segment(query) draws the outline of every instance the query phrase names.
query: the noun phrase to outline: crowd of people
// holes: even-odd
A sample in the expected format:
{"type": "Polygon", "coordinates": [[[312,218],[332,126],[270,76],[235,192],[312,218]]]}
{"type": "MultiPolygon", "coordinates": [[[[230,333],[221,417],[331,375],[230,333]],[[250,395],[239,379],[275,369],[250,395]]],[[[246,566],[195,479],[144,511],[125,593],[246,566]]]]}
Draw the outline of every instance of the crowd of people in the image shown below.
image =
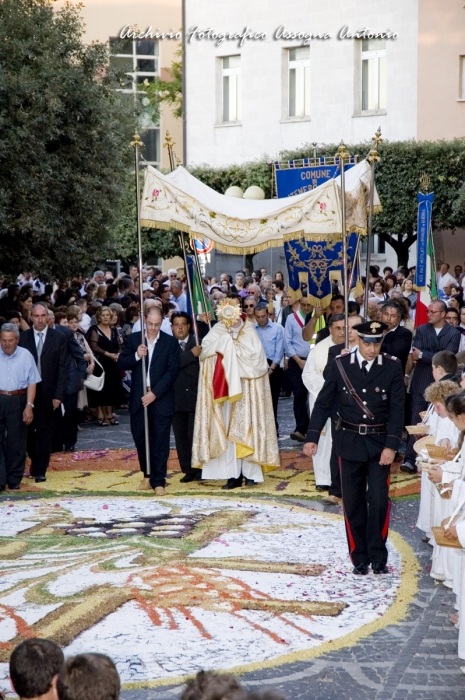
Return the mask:
{"type": "MultiPolygon", "coordinates": [[[[336,286],[327,309],[314,304],[306,289],[291,291],[278,271],[272,278],[264,268],[249,275],[247,270],[202,280],[214,311],[192,315],[183,271],[171,269],[167,274],[151,266],[140,275],[135,265],[115,279],[109,271],[97,270],[92,277],[48,285],[26,273],[0,291],[1,352],[0,393],[0,489],[19,489],[27,453],[31,459],[30,474],[38,482],[45,480],[51,452],[75,448],[80,421],[94,421],[104,429],[119,424],[116,410],[127,407],[143,478],[138,488],[165,495],[170,432],[173,428],[184,483],[215,478],[226,480],[223,489],[250,487],[263,480],[263,473],[279,466],[278,398],[292,395],[295,427],[290,435],[313,460],[316,488],[327,506],[343,505],[354,575],[388,574],[386,541],[389,527],[389,471],[396,454],[403,454],[401,471],[412,474],[422,470],[422,493],[418,525],[433,548],[432,576],[459,595],[458,608],[462,608],[465,499],[465,470],[461,454],[465,416],[465,402],[461,389],[465,342],[464,271],[457,265],[452,276],[447,263],[440,263],[437,275],[438,297],[428,305],[428,322],[415,327],[414,269],[370,268],[368,305],[365,313],[365,295],[354,290],[348,300],[348,340],[346,344],[345,297],[336,286]],[[416,426],[447,452],[434,462],[423,452],[418,458],[417,431],[405,427],[416,426]]],[[[459,637],[459,656],[465,659],[465,641],[459,637]]],[[[460,628],[460,615],[452,621],[460,628]]]]}
{"type": "MultiPolygon", "coordinates": [[[[34,638],[18,644],[10,655],[9,672],[12,691],[22,700],[120,700],[121,683],[118,672],[112,659],[104,654],[94,653],[83,653],[65,659],[60,646],[48,639],[34,638]]],[[[281,693],[271,689],[254,692],[245,690],[237,677],[231,674],[201,671],[186,683],[179,700],[286,700],[281,693]]],[[[4,700],[6,695],[0,691],[0,698],[4,700]]]]}

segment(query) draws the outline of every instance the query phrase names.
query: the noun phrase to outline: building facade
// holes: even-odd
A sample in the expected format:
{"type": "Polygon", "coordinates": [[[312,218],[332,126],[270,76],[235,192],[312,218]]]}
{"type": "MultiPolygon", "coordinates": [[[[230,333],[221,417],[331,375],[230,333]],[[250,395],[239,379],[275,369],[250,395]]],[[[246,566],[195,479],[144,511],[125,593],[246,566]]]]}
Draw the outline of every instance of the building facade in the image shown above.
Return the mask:
{"type": "MultiPolygon", "coordinates": [[[[262,157],[276,159],[281,151],[295,149],[308,144],[369,142],[379,125],[386,140],[422,139],[433,140],[465,136],[465,12],[462,0],[373,0],[369,3],[353,0],[300,3],[296,0],[289,0],[285,5],[267,0],[250,3],[240,0],[233,3],[212,3],[207,0],[186,0],[186,149],[188,165],[204,163],[214,166],[243,162],[262,157]]],[[[392,248],[375,239],[373,254],[374,264],[396,266],[397,260],[392,248]]],[[[283,261],[279,254],[275,265],[281,268],[283,261]]],[[[415,252],[412,248],[410,264],[414,264],[415,252]]]]}

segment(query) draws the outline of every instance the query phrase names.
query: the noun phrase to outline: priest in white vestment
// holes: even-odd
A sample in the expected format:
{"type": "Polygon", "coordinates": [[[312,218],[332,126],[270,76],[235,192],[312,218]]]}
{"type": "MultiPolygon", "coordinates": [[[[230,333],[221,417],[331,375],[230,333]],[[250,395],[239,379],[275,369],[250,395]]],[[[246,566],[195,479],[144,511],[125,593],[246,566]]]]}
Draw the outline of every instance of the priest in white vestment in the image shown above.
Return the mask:
{"type": "MultiPolygon", "coordinates": [[[[308,356],[302,375],[302,380],[309,393],[309,413],[311,414],[317,398],[324,384],[323,372],[328,362],[329,348],[344,342],[345,324],[345,316],[341,314],[336,314],[330,317],[328,324],[330,335],[315,345],[308,356]]],[[[331,484],[331,475],[330,464],[332,444],[331,429],[331,419],[328,419],[318,445],[318,452],[313,458],[313,466],[317,490],[328,490],[331,484]]]]}
{"type": "Polygon", "coordinates": [[[242,316],[240,308],[235,299],[226,299],[219,303],[217,313],[219,321],[203,339],[200,360],[200,370],[193,440],[192,468],[202,468],[202,479],[227,479],[227,483],[221,488],[230,489],[241,487],[244,477],[246,486],[265,481],[263,473],[280,467],[280,460],[268,373],[268,366],[261,341],[252,323],[242,316]]]}

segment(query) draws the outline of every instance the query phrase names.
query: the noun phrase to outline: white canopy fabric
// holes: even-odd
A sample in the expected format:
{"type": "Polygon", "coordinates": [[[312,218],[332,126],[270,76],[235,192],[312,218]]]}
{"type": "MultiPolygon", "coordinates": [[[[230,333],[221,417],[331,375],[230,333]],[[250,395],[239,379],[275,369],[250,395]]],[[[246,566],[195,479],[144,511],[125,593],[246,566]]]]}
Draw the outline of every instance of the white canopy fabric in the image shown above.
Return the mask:
{"type": "MultiPolygon", "coordinates": [[[[317,188],[296,196],[281,199],[261,200],[246,200],[226,196],[215,191],[194,177],[184,167],[179,167],[167,176],[152,167],[147,165],[141,207],[141,226],[164,229],[172,227],[188,233],[191,238],[207,237],[218,250],[231,253],[255,253],[270,247],[283,245],[284,241],[302,237],[311,240],[325,240],[342,235],[340,196],[340,178],[328,181],[317,188]]],[[[346,227],[348,232],[366,233],[370,183],[370,166],[365,160],[347,171],[345,180],[346,198],[346,227]]],[[[374,197],[375,212],[381,209],[378,196],[375,190],[374,197]]]]}

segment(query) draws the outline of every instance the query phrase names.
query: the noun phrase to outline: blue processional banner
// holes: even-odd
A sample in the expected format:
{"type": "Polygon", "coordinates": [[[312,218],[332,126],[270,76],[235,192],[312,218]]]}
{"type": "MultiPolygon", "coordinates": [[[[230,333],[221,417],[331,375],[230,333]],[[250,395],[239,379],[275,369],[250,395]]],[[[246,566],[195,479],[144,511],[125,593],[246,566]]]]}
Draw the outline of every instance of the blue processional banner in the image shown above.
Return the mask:
{"type": "MultiPolygon", "coordinates": [[[[316,241],[303,237],[285,241],[284,248],[289,277],[289,293],[292,298],[299,298],[304,295],[308,295],[312,304],[325,307],[329,305],[332,295],[331,282],[336,282],[341,288],[343,276],[343,247],[342,240],[335,237],[323,241],[323,236],[315,236],[316,241]]],[[[349,275],[354,260],[357,238],[357,233],[351,233],[348,237],[348,267],[349,275]]],[[[355,287],[355,274],[353,285],[355,287]]]]}
{"type": "Polygon", "coordinates": [[[431,225],[432,211],[432,207],[434,199],[434,193],[426,194],[418,193],[418,212],[417,235],[417,257],[416,270],[414,284],[417,289],[425,289],[427,284],[428,245],[428,239],[431,225]]]}
{"type": "MultiPolygon", "coordinates": [[[[277,197],[280,198],[301,194],[311,190],[331,179],[339,176],[340,172],[338,165],[325,165],[325,158],[321,158],[321,165],[307,165],[310,161],[314,164],[314,159],[305,159],[299,161],[297,168],[292,160],[287,163],[288,167],[282,168],[283,163],[275,162],[276,185],[277,197]],[[304,166],[300,166],[301,162],[304,166]]],[[[345,166],[345,171],[356,164],[355,156],[351,155],[349,161],[345,166]]]]}

